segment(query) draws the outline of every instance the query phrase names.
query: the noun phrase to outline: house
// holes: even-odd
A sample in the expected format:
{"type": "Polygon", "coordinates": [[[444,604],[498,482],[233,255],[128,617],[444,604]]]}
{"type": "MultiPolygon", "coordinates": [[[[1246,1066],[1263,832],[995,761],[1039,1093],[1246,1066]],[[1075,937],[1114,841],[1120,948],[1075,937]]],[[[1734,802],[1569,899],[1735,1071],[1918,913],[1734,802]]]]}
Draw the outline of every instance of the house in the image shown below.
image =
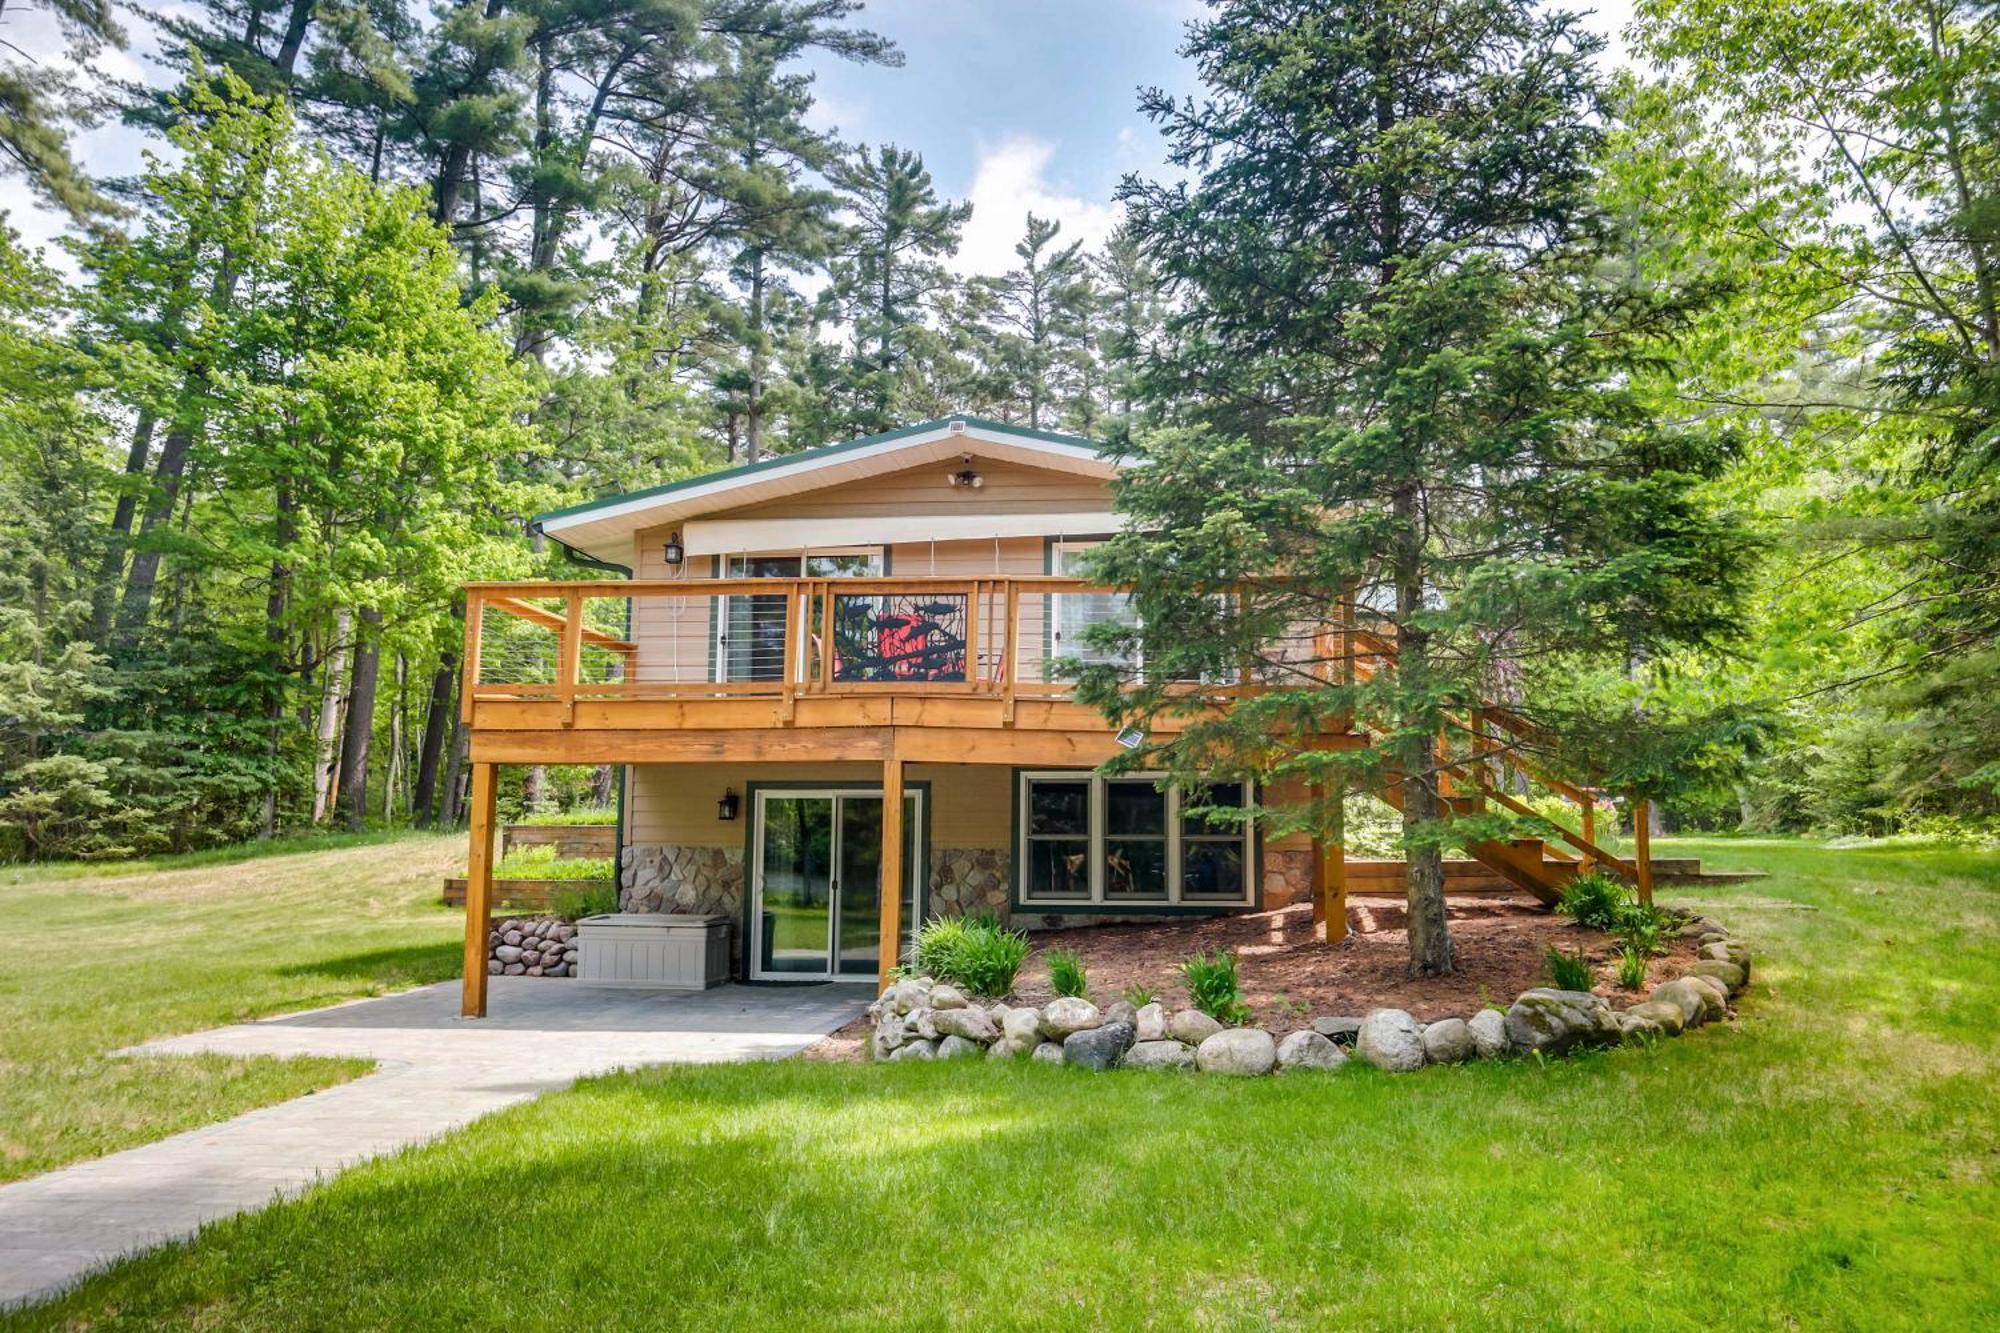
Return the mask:
{"type": "MultiPolygon", "coordinates": [[[[1143,777],[1106,778],[1092,771],[1121,746],[1101,714],[1074,701],[1053,664],[1094,653],[1083,631],[1127,611],[1121,593],[1079,580],[1077,560],[1119,525],[1108,488],[1120,465],[1088,440],[958,416],[572,507],[539,517],[540,532],[609,576],[562,583],[468,585],[464,697],[473,783],[465,1012],[484,1013],[495,765],[591,762],[623,766],[619,892],[625,911],[724,914],[734,923],[734,975],[745,980],[885,979],[899,951],[883,947],[934,914],[984,909],[1029,928],[1086,920],[1245,911],[1298,901],[1316,888],[1330,935],[1345,930],[1340,849],[1183,816],[1186,795],[1143,777]]],[[[1227,707],[1242,683],[1201,683],[1210,707],[1227,707]]],[[[1367,742],[1332,731],[1289,743],[1333,747],[1367,742]]],[[[1210,788],[1209,804],[1248,800],[1252,792],[1210,788]]],[[[1526,879],[1548,880],[1538,842],[1526,879]]]]}

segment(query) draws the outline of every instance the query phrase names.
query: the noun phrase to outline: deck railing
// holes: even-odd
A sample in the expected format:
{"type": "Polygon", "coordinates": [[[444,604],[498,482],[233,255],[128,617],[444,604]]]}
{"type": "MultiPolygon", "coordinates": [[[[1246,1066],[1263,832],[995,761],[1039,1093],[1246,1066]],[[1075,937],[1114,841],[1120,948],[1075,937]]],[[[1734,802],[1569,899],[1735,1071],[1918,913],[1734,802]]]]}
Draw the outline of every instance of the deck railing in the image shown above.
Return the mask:
{"type": "Polygon", "coordinates": [[[468,584],[463,693],[468,721],[477,700],[612,700],[728,698],[789,700],[814,695],[956,695],[1003,699],[1066,698],[1073,688],[1057,666],[1064,659],[1104,660],[1086,639],[1087,626],[1126,615],[1122,592],[1081,580],[1054,576],[934,577],[704,578],[700,579],[468,584]]]}

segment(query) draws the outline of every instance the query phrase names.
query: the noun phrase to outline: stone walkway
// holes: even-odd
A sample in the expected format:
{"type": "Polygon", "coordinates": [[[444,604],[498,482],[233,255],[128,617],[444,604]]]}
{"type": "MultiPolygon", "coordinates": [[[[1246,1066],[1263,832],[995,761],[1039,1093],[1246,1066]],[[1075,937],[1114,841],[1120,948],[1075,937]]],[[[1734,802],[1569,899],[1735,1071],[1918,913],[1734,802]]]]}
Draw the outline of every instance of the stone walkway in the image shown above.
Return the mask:
{"type": "Polygon", "coordinates": [[[298,1193],[350,1165],[456,1129],[485,1114],[611,1069],[658,1063],[704,1063],[777,1058],[793,1054],[861,1013],[873,986],[723,987],[696,995],[589,988],[569,981],[492,977],[488,1019],[459,1020],[457,982],[144,1044],[127,1053],[372,1057],[379,1069],[345,1084],[123,1152],[0,1187],[0,1309],[46,1298],[119,1257],[191,1234],[209,1222],[298,1193]]]}

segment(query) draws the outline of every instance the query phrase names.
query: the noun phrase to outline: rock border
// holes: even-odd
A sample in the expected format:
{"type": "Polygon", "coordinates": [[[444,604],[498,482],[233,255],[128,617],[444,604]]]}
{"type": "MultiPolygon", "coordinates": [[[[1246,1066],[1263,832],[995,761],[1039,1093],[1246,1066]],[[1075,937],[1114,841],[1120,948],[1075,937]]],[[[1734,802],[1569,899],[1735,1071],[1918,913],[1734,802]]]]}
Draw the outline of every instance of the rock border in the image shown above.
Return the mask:
{"type": "Polygon", "coordinates": [[[1697,939],[1699,959],[1684,974],[1656,985],[1645,999],[1620,1010],[1598,994],[1532,987],[1503,1011],[1494,1007],[1424,1025],[1401,1009],[1378,1008],[1361,1017],[1325,1016],[1280,1037],[1259,1027],[1227,1027],[1201,1011],[1115,1001],[1101,1009],[1086,999],[1065,997],[1038,1007],[978,1003],[953,986],[925,976],[898,980],[870,1006],[869,1058],[887,1062],[981,1058],[989,1060],[1030,1059],[1102,1072],[1111,1069],[1186,1070],[1226,1077],[1339,1069],[1352,1059],[1397,1074],[1429,1066],[1525,1055],[1557,1056],[1580,1050],[1673,1036],[1730,1015],[1730,1001],[1749,985],[1752,962],[1749,947],[1708,916],[1688,916],[1678,930],[1679,937],[1697,939]]]}
{"type": "Polygon", "coordinates": [[[560,978],[573,976],[576,968],[578,943],[574,923],[551,917],[512,917],[497,922],[488,930],[488,974],[560,978]]]}

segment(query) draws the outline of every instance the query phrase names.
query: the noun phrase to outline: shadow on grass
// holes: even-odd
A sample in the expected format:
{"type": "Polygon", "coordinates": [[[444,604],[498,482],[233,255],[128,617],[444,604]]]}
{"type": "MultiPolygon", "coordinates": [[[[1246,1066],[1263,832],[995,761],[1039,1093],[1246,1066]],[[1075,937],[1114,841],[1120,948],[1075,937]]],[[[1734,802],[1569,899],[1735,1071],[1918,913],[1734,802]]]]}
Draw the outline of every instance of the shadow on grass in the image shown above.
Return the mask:
{"type": "Polygon", "coordinates": [[[462,946],[454,941],[401,946],[289,964],[275,969],[275,975],[287,977],[323,977],[346,981],[369,980],[383,984],[424,983],[447,979],[457,975],[462,953],[462,946]]]}

